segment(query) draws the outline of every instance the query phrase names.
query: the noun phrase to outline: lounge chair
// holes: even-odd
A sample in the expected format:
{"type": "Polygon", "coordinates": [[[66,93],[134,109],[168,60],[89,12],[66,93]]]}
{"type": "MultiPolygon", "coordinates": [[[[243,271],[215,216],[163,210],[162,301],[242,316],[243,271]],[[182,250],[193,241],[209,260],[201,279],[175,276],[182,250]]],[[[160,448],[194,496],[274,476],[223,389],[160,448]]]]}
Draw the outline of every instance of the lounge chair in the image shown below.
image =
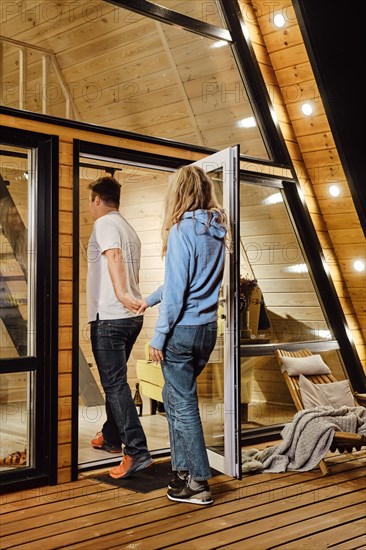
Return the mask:
{"type": "MultiPolygon", "coordinates": [[[[345,432],[335,431],[334,438],[330,450],[332,452],[351,453],[355,450],[359,450],[366,445],[366,439],[365,435],[349,432],[345,432]]],[[[302,399],[299,384],[299,376],[289,375],[287,371],[283,370],[283,374],[286,383],[298,412],[305,408],[302,399]]],[[[280,365],[283,369],[284,365],[283,358],[302,358],[314,356],[309,349],[304,349],[293,352],[277,349],[275,353],[278,361],[280,365]]],[[[305,378],[314,384],[329,384],[338,381],[332,374],[315,374],[311,375],[307,374],[305,378]]],[[[366,394],[353,393],[355,405],[366,406],[366,394]]],[[[324,476],[329,474],[329,470],[323,458],[319,463],[319,467],[324,476]]]]}

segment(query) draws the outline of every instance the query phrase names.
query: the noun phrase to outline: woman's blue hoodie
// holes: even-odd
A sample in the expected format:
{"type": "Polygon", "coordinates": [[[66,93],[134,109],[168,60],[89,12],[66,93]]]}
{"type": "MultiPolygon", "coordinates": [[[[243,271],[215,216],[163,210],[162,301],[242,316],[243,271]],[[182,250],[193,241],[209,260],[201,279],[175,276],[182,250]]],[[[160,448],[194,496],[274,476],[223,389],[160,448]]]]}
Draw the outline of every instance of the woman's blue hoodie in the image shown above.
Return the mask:
{"type": "Polygon", "coordinates": [[[152,306],[160,302],[158,318],[155,327],[153,338],[150,345],[156,349],[162,350],[168,335],[175,325],[200,325],[209,323],[217,320],[217,313],[218,297],[223,275],[225,255],[225,242],[226,228],[217,221],[218,212],[200,210],[185,212],[180,221],[171,228],[168,239],[166,256],[164,284],[146,298],[147,305],[152,306]]]}

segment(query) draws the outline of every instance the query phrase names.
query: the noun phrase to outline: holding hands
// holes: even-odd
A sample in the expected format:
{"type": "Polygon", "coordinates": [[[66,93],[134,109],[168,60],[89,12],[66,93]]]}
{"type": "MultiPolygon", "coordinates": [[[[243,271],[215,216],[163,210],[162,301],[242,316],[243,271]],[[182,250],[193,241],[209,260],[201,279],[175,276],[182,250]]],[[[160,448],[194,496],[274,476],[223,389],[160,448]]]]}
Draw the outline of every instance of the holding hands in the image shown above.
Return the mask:
{"type": "Polygon", "coordinates": [[[139,303],[139,307],[137,311],[136,312],[137,315],[139,315],[143,314],[148,307],[149,307],[145,299],[142,299],[138,301],[139,303]]]}

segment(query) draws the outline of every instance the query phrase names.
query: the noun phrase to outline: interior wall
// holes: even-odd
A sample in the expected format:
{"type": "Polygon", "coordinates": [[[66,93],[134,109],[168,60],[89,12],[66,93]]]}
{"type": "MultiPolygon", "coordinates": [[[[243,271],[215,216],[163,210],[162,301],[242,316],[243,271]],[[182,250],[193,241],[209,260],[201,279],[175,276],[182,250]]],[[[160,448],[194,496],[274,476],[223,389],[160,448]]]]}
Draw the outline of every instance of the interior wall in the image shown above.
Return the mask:
{"type": "MultiPolygon", "coordinates": [[[[163,218],[163,205],[168,182],[169,172],[145,168],[141,166],[132,166],[115,163],[122,170],[116,172],[114,176],[122,185],[121,196],[120,212],[136,231],[141,243],[140,291],[144,298],[154,291],[163,283],[164,275],[164,262],[161,256],[161,229],[163,218]]],[[[91,370],[100,390],[103,392],[90,343],[90,334],[87,316],[86,299],[87,251],[88,241],[92,231],[93,223],[88,207],[88,186],[94,179],[107,174],[98,170],[81,168],[80,191],[80,270],[79,293],[79,338],[80,346],[87,361],[91,366],[91,370]]],[[[151,340],[158,313],[158,307],[147,308],[144,318],[143,328],[133,348],[128,364],[128,381],[133,391],[137,382],[136,367],[136,360],[145,358],[145,345],[151,340]]]]}

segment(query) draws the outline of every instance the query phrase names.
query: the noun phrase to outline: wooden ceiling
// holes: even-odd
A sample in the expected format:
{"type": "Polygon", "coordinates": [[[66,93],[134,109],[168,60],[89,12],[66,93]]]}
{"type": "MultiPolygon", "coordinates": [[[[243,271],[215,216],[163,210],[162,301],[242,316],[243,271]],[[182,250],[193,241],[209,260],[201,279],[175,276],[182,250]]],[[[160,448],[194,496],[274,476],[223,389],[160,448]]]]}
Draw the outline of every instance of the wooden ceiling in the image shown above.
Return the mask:
{"type": "MultiPolygon", "coordinates": [[[[238,127],[237,120],[254,115],[228,46],[212,48],[214,41],[143,17],[102,1],[69,3],[40,0],[15,1],[7,9],[2,27],[4,57],[3,70],[4,79],[3,102],[7,106],[41,112],[63,117],[68,110],[73,118],[98,125],[132,131],[219,149],[237,143],[241,144],[243,154],[261,158],[268,158],[258,127],[246,129],[238,127]]],[[[275,3],[276,12],[285,14],[285,26],[279,30],[273,24],[273,5],[265,0],[240,0],[243,17],[299,180],[339,297],[361,359],[366,366],[365,337],[366,333],[365,290],[364,274],[354,271],[353,259],[365,259],[365,242],[360,223],[327,119],[313,72],[291,2],[282,0],[275,3]],[[312,116],[306,118],[299,109],[305,100],[311,101],[315,109],[312,116]],[[341,191],[340,197],[331,198],[328,191],[330,183],[339,183],[341,191]]],[[[186,2],[161,0],[160,4],[201,20],[205,2],[193,0],[186,2]]],[[[217,11],[205,9],[205,21],[219,26],[217,11]]]]}
{"type": "MultiPolygon", "coordinates": [[[[244,155],[262,158],[269,158],[258,127],[242,128],[238,122],[254,115],[229,45],[133,13],[100,0],[77,3],[70,14],[70,4],[51,4],[46,0],[15,2],[2,31],[4,37],[4,104],[18,109],[21,102],[24,109],[64,117],[66,112],[65,98],[62,90],[68,90],[72,117],[86,122],[219,149],[239,142],[244,155]],[[49,54],[49,62],[42,62],[43,54],[49,54]],[[47,84],[41,78],[48,71],[47,84]],[[24,53],[19,58],[19,48],[24,53]],[[19,78],[24,83],[19,88],[19,78]]],[[[169,2],[170,6],[193,16],[202,17],[202,2],[169,2]]],[[[209,22],[217,23],[217,16],[206,16],[209,22]]]]}

